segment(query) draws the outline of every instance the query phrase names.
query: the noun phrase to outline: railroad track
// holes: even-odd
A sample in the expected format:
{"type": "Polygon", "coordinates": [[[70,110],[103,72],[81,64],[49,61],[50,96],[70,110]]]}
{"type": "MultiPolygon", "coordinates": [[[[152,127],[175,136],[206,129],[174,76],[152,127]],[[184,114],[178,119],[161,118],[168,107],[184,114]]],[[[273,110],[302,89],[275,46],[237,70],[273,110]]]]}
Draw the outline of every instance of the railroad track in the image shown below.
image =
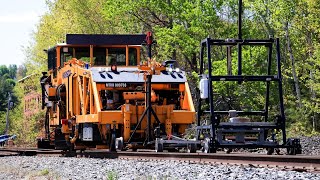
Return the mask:
{"type": "Polygon", "coordinates": [[[104,150],[95,150],[77,151],[76,153],[70,154],[60,150],[54,150],[30,148],[26,149],[27,148],[0,148],[0,156],[74,156],[79,157],[102,158],[109,158],[116,159],[114,158],[129,160],[131,159],[145,161],[164,161],[164,160],[203,164],[219,164],[242,165],[242,166],[275,168],[283,170],[292,170],[300,172],[311,172],[320,173],[320,156],[289,155],[267,155],[248,153],[234,153],[230,154],[220,153],[209,154],[203,153],[158,153],[150,151],[135,152],[127,151],[111,152],[104,150]]]}

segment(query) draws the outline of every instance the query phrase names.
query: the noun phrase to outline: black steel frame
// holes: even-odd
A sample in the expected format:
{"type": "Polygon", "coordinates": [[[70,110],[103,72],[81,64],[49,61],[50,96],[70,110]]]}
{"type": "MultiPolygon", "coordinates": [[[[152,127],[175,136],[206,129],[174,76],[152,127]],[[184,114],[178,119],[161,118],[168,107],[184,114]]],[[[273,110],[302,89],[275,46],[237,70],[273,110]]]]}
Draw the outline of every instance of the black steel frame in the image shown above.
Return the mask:
{"type": "MultiPolygon", "coordinates": [[[[215,131],[219,125],[218,116],[228,114],[228,111],[214,111],[213,90],[213,81],[237,81],[241,83],[245,81],[257,81],[266,82],[266,96],[265,109],[261,111],[249,111],[251,112],[240,111],[236,112],[240,115],[253,115],[264,116],[266,122],[267,122],[269,113],[268,110],[269,106],[270,88],[270,82],[273,81],[277,82],[278,86],[279,100],[280,114],[278,117],[275,129],[281,129],[284,143],[286,142],[285,121],[286,120],[284,112],[283,96],[282,85],[281,64],[280,55],[280,46],[278,38],[274,39],[272,38],[264,40],[240,39],[234,40],[233,42],[229,42],[224,40],[207,38],[201,42],[200,61],[200,74],[204,74],[205,67],[204,64],[204,52],[206,47],[208,64],[207,66],[208,72],[207,78],[208,78],[209,99],[210,111],[201,111],[201,100],[199,100],[198,109],[198,125],[200,125],[200,118],[203,113],[210,113],[210,119],[212,126],[212,139],[214,140],[216,135],[215,131]],[[238,45],[238,55],[242,53],[239,52],[242,46],[248,45],[251,46],[266,46],[268,49],[267,75],[262,75],[258,76],[254,75],[242,75],[242,56],[238,56],[238,74],[233,76],[234,75],[222,75],[216,76],[212,75],[213,71],[212,66],[211,50],[211,46],[227,46],[230,45],[238,45]],[[277,75],[271,75],[272,55],[272,50],[274,43],[276,48],[277,75]]],[[[267,126],[256,126],[261,128],[266,127],[270,127],[269,125],[267,126]]]]}
{"type": "MultiPolygon", "coordinates": [[[[219,116],[228,114],[228,111],[214,111],[213,90],[214,92],[213,81],[236,81],[240,84],[245,81],[257,81],[266,82],[265,107],[263,111],[252,111],[248,112],[242,111],[237,111],[238,115],[251,115],[264,116],[265,122],[268,122],[269,111],[268,113],[270,94],[270,82],[274,81],[278,84],[279,102],[279,109],[280,113],[278,116],[274,125],[253,125],[249,128],[262,128],[281,129],[282,133],[283,147],[287,141],[286,140],[286,135],[285,126],[286,118],[284,112],[281,66],[280,47],[279,38],[259,39],[242,39],[242,33],[241,29],[242,23],[241,19],[242,9],[242,0],[239,0],[238,25],[238,39],[215,39],[207,38],[201,41],[200,60],[200,75],[204,75],[205,69],[204,54],[206,48],[208,74],[206,78],[208,79],[208,87],[209,103],[210,107],[209,111],[204,111],[201,109],[202,103],[200,99],[198,102],[198,108],[197,123],[200,128],[201,126],[201,116],[205,113],[210,113],[210,119],[211,125],[210,129],[211,135],[211,148],[216,148],[220,146],[216,141],[216,132],[217,128],[232,128],[232,125],[220,125],[219,116]],[[238,68],[237,75],[225,75],[213,76],[212,59],[211,54],[212,46],[237,46],[238,54],[238,68]],[[242,46],[264,46],[268,49],[267,70],[267,74],[258,76],[256,75],[242,75],[242,46]],[[275,46],[276,54],[277,73],[273,75],[271,73],[273,47],[275,46]]],[[[243,126],[237,126],[237,128],[248,128],[248,124],[243,126]]]]}

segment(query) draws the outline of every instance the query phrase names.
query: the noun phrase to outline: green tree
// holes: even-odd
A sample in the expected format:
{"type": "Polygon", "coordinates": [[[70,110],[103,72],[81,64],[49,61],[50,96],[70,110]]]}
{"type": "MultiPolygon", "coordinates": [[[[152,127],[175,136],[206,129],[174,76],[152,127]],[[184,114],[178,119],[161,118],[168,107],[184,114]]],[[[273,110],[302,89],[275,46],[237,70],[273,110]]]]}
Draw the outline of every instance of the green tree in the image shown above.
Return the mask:
{"type": "MultiPolygon", "coordinates": [[[[9,68],[7,66],[3,65],[1,65],[0,68],[0,111],[6,111],[7,107],[8,95],[8,93],[12,93],[12,91],[15,85],[15,80],[16,68],[17,70],[16,65],[10,65],[9,68]]],[[[16,96],[13,95],[12,100],[15,103],[17,103],[17,99],[16,96]]]]}
{"type": "Polygon", "coordinates": [[[316,55],[317,48],[319,45],[319,21],[317,17],[319,14],[319,0],[305,1],[292,1],[276,0],[277,1],[262,0],[258,1],[249,1],[251,4],[251,11],[255,14],[254,17],[258,17],[257,21],[261,19],[266,29],[270,29],[274,34],[282,39],[282,55],[284,62],[283,69],[284,67],[285,99],[287,110],[288,119],[295,127],[295,123],[305,124],[301,126],[303,131],[319,130],[319,91],[316,90],[319,83],[317,79],[317,65],[319,61],[316,55]]]}
{"type": "MultiPolygon", "coordinates": [[[[154,55],[158,61],[170,59],[176,59],[182,68],[189,72],[193,94],[196,87],[199,63],[199,45],[201,40],[209,36],[216,39],[237,38],[237,10],[238,0],[151,0],[131,0],[124,2],[120,0],[56,0],[47,2],[49,10],[41,19],[33,36],[33,41],[25,48],[27,59],[25,66],[28,70],[26,74],[37,74],[30,78],[30,84],[35,90],[39,89],[38,80],[41,72],[47,70],[47,58],[43,50],[65,40],[65,34],[72,33],[105,34],[130,33],[144,33],[148,31],[152,31],[157,42],[154,55]]],[[[243,0],[244,4],[243,25],[243,38],[252,39],[266,39],[270,35],[281,38],[281,48],[285,107],[289,123],[293,128],[297,122],[302,129],[296,130],[309,132],[319,130],[320,126],[319,107],[320,96],[319,65],[319,32],[320,22],[318,18],[320,9],[319,0],[288,1],[284,0],[243,0]]],[[[234,84],[223,84],[216,87],[215,92],[222,94],[230,93],[225,103],[232,108],[248,109],[263,108],[257,104],[264,103],[264,84],[259,83],[253,84],[243,83],[242,85],[234,84]]],[[[266,51],[262,48],[244,48],[242,52],[243,56],[243,71],[247,74],[258,74],[265,73],[266,59],[266,51]]],[[[211,56],[216,59],[213,65],[216,73],[221,74],[229,73],[225,66],[227,58],[225,49],[215,49],[211,56]]],[[[276,102],[278,96],[276,87],[271,86],[272,92],[271,101],[276,102]]],[[[237,61],[232,59],[233,75],[236,71],[237,61]]],[[[232,52],[233,57],[237,57],[237,50],[233,47],[232,52]]],[[[11,74],[0,67],[0,73],[11,74]]],[[[277,67],[273,63],[273,73],[277,67]]],[[[278,109],[277,104],[270,109],[278,109]]]]}
{"type": "Polygon", "coordinates": [[[4,132],[6,121],[5,123],[6,116],[6,112],[8,107],[8,103],[9,93],[11,93],[11,102],[15,103],[13,104],[18,104],[18,99],[13,90],[16,83],[15,81],[16,75],[17,66],[15,65],[9,65],[9,67],[5,66],[6,65],[1,65],[0,68],[0,120],[1,118],[0,127],[0,132],[4,132]]]}

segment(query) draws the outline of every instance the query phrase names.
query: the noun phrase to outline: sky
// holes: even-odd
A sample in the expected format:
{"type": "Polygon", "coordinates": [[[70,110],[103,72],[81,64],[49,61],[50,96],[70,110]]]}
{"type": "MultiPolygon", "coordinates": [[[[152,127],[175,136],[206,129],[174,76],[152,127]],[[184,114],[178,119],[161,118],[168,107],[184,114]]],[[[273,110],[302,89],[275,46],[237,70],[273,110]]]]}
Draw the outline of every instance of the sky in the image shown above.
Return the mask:
{"type": "Polygon", "coordinates": [[[40,20],[40,17],[47,11],[48,11],[44,0],[0,0],[1,5],[0,8],[0,65],[7,65],[12,64],[21,65],[25,60],[25,55],[23,51],[23,47],[26,47],[32,39],[32,34],[36,29],[36,27],[40,20]]]}

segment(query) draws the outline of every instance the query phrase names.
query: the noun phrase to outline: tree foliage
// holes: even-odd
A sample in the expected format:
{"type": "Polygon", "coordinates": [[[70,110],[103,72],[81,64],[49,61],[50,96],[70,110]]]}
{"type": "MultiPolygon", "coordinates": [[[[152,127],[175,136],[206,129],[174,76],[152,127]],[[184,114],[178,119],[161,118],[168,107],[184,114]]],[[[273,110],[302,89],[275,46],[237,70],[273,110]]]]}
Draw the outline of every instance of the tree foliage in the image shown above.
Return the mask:
{"type": "MultiPolygon", "coordinates": [[[[200,41],[209,36],[216,39],[237,38],[237,0],[138,0],[130,0],[125,2],[121,0],[55,0],[46,2],[50,10],[41,19],[36,30],[33,35],[33,40],[26,49],[27,60],[26,62],[27,74],[38,74],[42,71],[46,71],[46,55],[42,50],[65,40],[65,33],[93,33],[97,34],[106,33],[144,33],[148,31],[152,31],[157,41],[154,53],[157,60],[176,59],[183,68],[189,72],[190,78],[195,81],[191,89],[195,89],[199,63],[200,41]]],[[[319,107],[320,97],[320,50],[319,31],[320,27],[319,12],[319,0],[295,0],[291,1],[281,0],[244,0],[243,31],[243,37],[250,39],[266,39],[270,36],[279,37],[281,41],[282,68],[284,87],[284,96],[288,125],[300,127],[306,132],[319,131],[320,127],[320,111],[319,107]]],[[[243,85],[231,84],[218,85],[215,91],[221,94],[229,91],[229,96],[220,99],[230,108],[251,109],[264,107],[258,104],[264,103],[264,83],[243,85]]],[[[256,74],[265,73],[266,59],[266,50],[259,48],[243,48],[243,70],[245,74],[256,74]]],[[[213,64],[216,74],[225,74],[226,52],[216,48],[212,55],[216,60],[213,64]]],[[[271,102],[276,102],[278,96],[276,87],[271,86],[271,102]]],[[[237,65],[236,59],[232,59],[233,75],[237,65]]],[[[237,58],[237,50],[233,47],[232,55],[237,58]]],[[[277,103],[269,109],[278,109],[277,103]]],[[[34,76],[34,83],[38,81],[39,76],[34,76]]],[[[273,73],[277,65],[273,64],[273,73]]],[[[36,90],[39,85],[34,84],[36,90]]]]}
{"type": "Polygon", "coordinates": [[[6,124],[5,120],[6,118],[6,113],[8,106],[9,92],[11,95],[11,102],[13,102],[13,104],[18,104],[18,99],[14,92],[14,87],[16,83],[15,81],[16,77],[17,66],[15,65],[9,65],[8,67],[4,65],[1,65],[0,68],[0,120],[1,118],[0,125],[0,133],[4,132],[4,131],[6,124]]]}
{"type": "MultiPolygon", "coordinates": [[[[9,95],[9,93],[12,93],[15,85],[15,80],[16,76],[17,66],[15,65],[9,65],[9,67],[5,66],[6,65],[1,65],[0,68],[0,112],[2,111],[6,111],[7,107],[7,103],[9,95]]],[[[14,103],[17,103],[17,99],[16,96],[12,96],[14,97],[12,98],[14,103]]]]}

